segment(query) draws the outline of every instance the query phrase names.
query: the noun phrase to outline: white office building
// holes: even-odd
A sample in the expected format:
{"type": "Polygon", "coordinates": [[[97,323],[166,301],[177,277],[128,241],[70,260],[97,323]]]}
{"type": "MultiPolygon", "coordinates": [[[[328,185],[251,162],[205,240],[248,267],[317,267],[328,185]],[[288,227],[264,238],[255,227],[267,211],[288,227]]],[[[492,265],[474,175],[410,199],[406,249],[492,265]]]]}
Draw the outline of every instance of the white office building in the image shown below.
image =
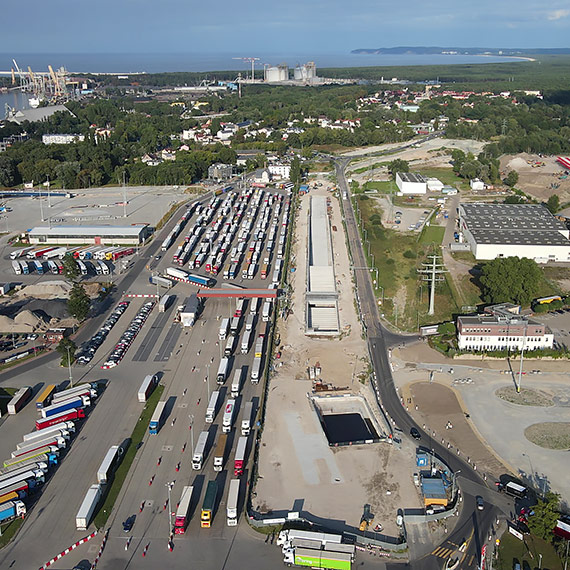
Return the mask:
{"type": "Polygon", "coordinates": [[[396,184],[402,194],[409,195],[421,195],[427,193],[427,181],[421,174],[413,173],[398,172],[396,175],[396,184]]]}

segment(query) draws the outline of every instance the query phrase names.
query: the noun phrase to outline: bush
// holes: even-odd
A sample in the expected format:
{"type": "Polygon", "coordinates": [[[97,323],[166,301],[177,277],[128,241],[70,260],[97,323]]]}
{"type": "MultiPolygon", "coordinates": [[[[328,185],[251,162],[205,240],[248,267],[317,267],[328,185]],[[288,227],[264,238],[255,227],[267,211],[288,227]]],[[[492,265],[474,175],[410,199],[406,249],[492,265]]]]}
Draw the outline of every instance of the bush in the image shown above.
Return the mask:
{"type": "Polygon", "coordinates": [[[417,258],[417,254],[415,254],[411,249],[410,251],[409,249],[404,252],[403,256],[408,259],[413,259],[417,258]]]}

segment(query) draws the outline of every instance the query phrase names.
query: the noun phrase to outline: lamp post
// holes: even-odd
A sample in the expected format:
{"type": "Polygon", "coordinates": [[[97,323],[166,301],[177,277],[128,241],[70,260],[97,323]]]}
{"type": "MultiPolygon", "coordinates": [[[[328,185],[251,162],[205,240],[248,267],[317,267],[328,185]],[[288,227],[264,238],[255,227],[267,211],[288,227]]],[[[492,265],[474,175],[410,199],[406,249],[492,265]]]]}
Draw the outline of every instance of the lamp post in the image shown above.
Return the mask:
{"type": "Polygon", "coordinates": [[[73,388],[73,381],[71,369],[70,346],[67,346],[68,364],[69,379],[70,383],[70,388],[73,388]]]}
{"type": "Polygon", "coordinates": [[[194,415],[189,415],[190,423],[191,441],[191,445],[192,455],[194,455],[194,446],[193,429],[194,415]]]}
{"type": "Polygon", "coordinates": [[[211,364],[207,364],[206,366],[207,370],[206,383],[207,381],[207,388],[208,400],[209,402],[210,394],[210,387],[209,380],[210,368],[211,364]]]}
{"type": "Polygon", "coordinates": [[[171,499],[171,491],[174,484],[174,482],[169,482],[164,485],[167,487],[168,499],[168,524],[169,536],[171,535],[172,531],[172,520],[171,499]]]}

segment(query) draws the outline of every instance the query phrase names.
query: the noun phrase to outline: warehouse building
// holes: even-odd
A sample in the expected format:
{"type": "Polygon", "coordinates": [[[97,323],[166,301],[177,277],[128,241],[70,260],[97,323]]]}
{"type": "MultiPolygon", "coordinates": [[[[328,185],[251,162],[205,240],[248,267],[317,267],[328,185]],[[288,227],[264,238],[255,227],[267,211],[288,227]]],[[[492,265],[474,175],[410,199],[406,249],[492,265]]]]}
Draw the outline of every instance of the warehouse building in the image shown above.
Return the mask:
{"type": "Polygon", "coordinates": [[[402,194],[411,195],[419,195],[427,193],[427,180],[421,174],[413,173],[398,172],[396,175],[396,184],[402,194]]]}
{"type": "Polygon", "coordinates": [[[533,259],[538,263],[557,262],[570,262],[570,233],[565,224],[556,218],[543,206],[531,204],[499,204],[474,203],[459,205],[459,226],[465,242],[469,244],[472,252],[477,260],[490,260],[500,257],[518,256],[533,259]]]}
{"type": "Polygon", "coordinates": [[[148,225],[138,225],[134,226],[69,226],[35,227],[28,231],[29,244],[70,245],[135,245],[144,244],[145,240],[151,235],[152,231],[148,225]]]}
{"type": "Polygon", "coordinates": [[[543,349],[553,347],[554,335],[546,325],[527,318],[519,314],[521,307],[508,303],[487,307],[484,314],[468,316],[459,316],[457,320],[457,329],[458,349],[465,351],[481,352],[485,351],[508,350],[514,351],[543,349]]]}

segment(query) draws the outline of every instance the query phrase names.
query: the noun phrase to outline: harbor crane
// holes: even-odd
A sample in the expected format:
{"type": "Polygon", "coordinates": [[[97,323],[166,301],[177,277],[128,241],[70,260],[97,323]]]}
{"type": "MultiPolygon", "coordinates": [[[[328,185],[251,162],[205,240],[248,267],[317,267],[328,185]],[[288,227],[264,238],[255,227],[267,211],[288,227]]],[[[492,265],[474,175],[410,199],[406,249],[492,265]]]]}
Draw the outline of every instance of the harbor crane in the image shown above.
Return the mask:
{"type": "Polygon", "coordinates": [[[251,81],[253,84],[255,77],[255,72],[254,70],[255,62],[260,60],[260,58],[256,57],[235,57],[231,59],[244,61],[252,63],[251,64],[251,81]]]}

